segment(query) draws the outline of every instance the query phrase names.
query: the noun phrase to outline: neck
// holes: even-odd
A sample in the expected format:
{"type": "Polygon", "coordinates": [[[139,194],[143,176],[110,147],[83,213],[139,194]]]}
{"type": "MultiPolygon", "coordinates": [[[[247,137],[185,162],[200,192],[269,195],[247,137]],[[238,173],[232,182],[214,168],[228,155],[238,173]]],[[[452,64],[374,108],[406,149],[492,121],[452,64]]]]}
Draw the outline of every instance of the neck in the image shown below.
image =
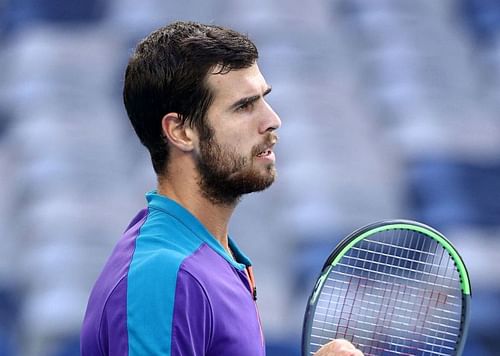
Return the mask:
{"type": "Polygon", "coordinates": [[[218,204],[213,202],[204,196],[201,191],[196,180],[176,179],[171,176],[178,176],[171,173],[170,177],[159,178],[157,190],[159,194],[163,195],[175,201],[184,207],[200,221],[205,227],[221,244],[230,254],[228,243],[228,229],[229,221],[236,207],[237,203],[226,205],[218,204]]]}

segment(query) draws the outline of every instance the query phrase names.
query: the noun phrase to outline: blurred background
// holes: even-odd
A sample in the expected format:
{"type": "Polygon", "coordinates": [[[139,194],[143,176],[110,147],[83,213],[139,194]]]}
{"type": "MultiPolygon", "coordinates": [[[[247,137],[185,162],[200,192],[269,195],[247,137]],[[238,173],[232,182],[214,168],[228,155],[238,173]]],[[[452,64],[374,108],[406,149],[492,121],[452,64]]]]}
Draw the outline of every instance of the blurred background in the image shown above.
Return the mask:
{"type": "Polygon", "coordinates": [[[269,191],[245,197],[231,224],[232,235],[253,259],[259,290],[259,302],[270,356],[299,355],[301,325],[307,298],[326,256],[337,242],[354,229],[377,220],[392,218],[417,219],[438,229],[456,244],[469,268],[473,287],[472,322],[465,355],[500,355],[500,119],[500,0],[199,0],[169,1],[159,0],[0,0],[0,352],[0,356],[78,356],[79,332],[90,289],[113,246],[132,217],[145,205],[144,193],[156,187],[148,154],[134,135],[121,101],[122,79],[127,60],[137,41],[161,25],[179,19],[226,25],[248,34],[260,48],[260,67],[274,91],[268,99],[283,120],[277,151],[279,178],[269,191]]]}

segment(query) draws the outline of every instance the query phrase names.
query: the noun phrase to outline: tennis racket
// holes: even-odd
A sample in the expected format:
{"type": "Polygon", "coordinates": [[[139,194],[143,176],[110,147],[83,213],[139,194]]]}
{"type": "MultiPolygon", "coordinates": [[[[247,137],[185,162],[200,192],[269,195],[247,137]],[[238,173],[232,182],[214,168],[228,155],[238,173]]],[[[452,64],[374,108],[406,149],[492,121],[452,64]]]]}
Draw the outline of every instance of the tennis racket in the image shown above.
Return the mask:
{"type": "Polygon", "coordinates": [[[336,338],[342,338],[350,341],[366,355],[461,355],[466,338],[471,290],[469,277],[464,262],[454,247],[441,233],[421,223],[405,220],[391,220],[372,224],[355,231],[344,239],[329,256],[310,296],[305,314],[302,341],[302,356],[313,355],[323,345],[336,338]]]}

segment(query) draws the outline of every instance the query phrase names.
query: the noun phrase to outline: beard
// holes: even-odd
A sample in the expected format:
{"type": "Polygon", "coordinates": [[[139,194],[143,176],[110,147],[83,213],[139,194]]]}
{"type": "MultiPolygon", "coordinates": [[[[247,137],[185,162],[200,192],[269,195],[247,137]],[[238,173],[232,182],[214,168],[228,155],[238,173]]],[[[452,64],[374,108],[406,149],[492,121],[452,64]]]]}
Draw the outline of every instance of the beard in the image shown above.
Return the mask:
{"type": "Polygon", "coordinates": [[[269,187],[274,181],[276,176],[276,172],[274,163],[269,163],[263,168],[254,166],[253,159],[261,152],[277,140],[277,136],[272,133],[268,133],[263,143],[253,147],[250,156],[243,156],[231,149],[219,144],[215,138],[213,128],[206,126],[200,136],[200,150],[196,163],[200,178],[198,183],[202,193],[205,197],[213,203],[219,205],[231,205],[237,203],[242,195],[263,190],[269,187]]]}

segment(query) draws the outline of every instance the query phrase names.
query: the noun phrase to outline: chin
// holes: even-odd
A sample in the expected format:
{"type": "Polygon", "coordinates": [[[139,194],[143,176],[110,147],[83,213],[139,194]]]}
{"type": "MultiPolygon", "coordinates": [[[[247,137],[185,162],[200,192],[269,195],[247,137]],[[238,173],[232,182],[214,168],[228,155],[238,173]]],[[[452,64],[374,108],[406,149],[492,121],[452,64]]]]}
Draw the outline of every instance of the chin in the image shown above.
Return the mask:
{"type": "Polygon", "coordinates": [[[260,191],[262,191],[270,187],[274,182],[276,178],[276,173],[273,169],[273,171],[264,176],[261,176],[258,183],[253,186],[257,189],[254,190],[255,192],[260,191]]]}

